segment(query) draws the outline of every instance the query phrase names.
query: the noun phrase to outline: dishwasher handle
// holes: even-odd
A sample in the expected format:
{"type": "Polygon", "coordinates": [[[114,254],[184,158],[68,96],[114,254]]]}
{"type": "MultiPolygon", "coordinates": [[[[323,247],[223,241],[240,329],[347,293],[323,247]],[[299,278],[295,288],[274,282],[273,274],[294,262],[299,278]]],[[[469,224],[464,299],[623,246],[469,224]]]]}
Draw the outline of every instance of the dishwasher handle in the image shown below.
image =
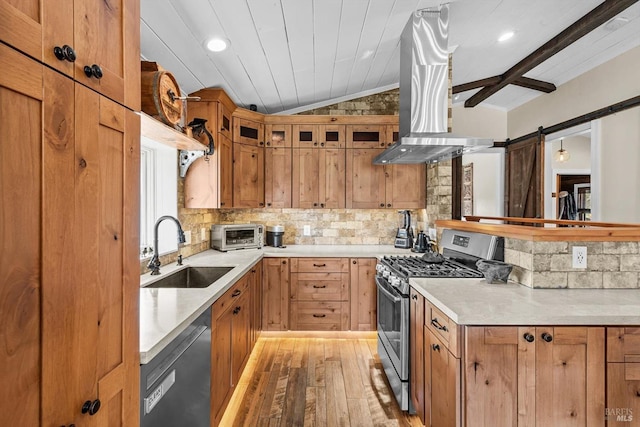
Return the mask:
{"type": "Polygon", "coordinates": [[[204,333],[210,328],[204,325],[198,325],[191,334],[180,343],[159,365],[159,366],[149,373],[146,380],[146,390],[148,390],[159,378],[163,376],[186,350],[204,333]]]}

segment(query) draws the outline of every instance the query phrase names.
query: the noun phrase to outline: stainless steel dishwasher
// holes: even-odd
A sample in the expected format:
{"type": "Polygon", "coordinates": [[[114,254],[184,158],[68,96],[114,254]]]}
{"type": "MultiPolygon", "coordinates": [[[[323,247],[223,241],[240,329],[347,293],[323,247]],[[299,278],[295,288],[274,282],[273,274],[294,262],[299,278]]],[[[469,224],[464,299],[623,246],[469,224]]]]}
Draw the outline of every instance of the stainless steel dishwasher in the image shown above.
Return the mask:
{"type": "Polygon", "coordinates": [[[211,309],[209,308],[201,315],[164,349],[148,363],[141,366],[141,375],[140,382],[141,396],[140,423],[141,427],[177,427],[181,426],[198,427],[210,427],[210,388],[211,366],[211,309]]]}

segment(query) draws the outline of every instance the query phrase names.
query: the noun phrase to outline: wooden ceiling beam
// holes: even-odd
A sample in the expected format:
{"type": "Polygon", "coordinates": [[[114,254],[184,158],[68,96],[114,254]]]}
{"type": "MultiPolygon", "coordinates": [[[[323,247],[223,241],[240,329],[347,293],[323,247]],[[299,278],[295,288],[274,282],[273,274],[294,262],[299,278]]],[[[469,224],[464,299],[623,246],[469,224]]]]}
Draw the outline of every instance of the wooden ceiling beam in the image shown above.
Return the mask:
{"type": "Polygon", "coordinates": [[[499,83],[485,87],[475,94],[465,102],[465,107],[474,107],[509,84],[520,78],[526,73],[579,39],[640,0],[605,0],[598,6],[532,53],[519,62],[503,74],[499,83]]]}
{"type": "Polygon", "coordinates": [[[487,78],[466,83],[458,85],[452,87],[452,93],[455,94],[475,89],[482,87],[494,85],[500,82],[502,76],[495,76],[487,78]]]}
{"type": "Polygon", "coordinates": [[[512,82],[512,84],[523,87],[543,92],[548,93],[552,92],[556,90],[556,86],[551,83],[543,81],[522,76],[512,82]]]}
{"type": "MultiPolygon", "coordinates": [[[[556,90],[556,86],[551,83],[526,77],[520,77],[513,82],[512,84],[531,89],[549,93],[556,90]]],[[[500,83],[502,76],[494,76],[483,79],[458,85],[452,87],[452,93],[455,94],[483,87],[490,86],[500,83]]]]}

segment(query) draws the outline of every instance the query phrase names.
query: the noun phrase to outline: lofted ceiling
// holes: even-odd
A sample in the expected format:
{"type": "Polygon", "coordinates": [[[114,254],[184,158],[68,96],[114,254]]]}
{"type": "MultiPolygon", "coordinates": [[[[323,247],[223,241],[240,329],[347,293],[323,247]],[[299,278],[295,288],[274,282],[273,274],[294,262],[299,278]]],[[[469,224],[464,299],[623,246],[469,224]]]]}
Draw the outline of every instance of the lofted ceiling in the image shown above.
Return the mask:
{"type": "MultiPolygon", "coordinates": [[[[265,113],[296,112],[397,87],[399,78],[399,40],[401,32],[413,10],[436,6],[443,2],[436,0],[141,0],[141,54],[147,60],[156,61],[173,73],[185,94],[207,87],[222,87],[239,106],[257,105],[258,111],[265,113]],[[214,35],[231,41],[228,50],[216,53],[208,51],[205,45],[214,35]]],[[[603,0],[454,0],[450,5],[450,47],[453,51],[453,86],[501,74],[600,4],[603,0]],[[506,42],[497,42],[498,37],[506,31],[514,31],[514,36],[506,42]]],[[[616,23],[601,26],[529,72],[524,76],[560,85],[640,44],[640,1],[618,15],[616,23]]],[[[543,93],[510,84],[480,104],[510,110],[543,93]]],[[[458,94],[453,104],[462,103],[475,93],[478,89],[458,94]]]]}

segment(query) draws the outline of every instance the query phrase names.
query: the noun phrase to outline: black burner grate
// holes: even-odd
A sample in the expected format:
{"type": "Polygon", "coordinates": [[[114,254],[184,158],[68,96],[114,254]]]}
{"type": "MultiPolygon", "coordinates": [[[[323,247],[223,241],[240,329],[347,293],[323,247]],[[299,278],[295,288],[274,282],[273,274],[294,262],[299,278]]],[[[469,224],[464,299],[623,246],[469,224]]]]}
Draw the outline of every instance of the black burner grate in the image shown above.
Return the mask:
{"type": "Polygon", "coordinates": [[[483,278],[482,273],[450,259],[446,259],[441,263],[429,263],[418,256],[386,256],[381,260],[398,274],[405,277],[422,278],[436,277],[441,278],[483,278]]]}

